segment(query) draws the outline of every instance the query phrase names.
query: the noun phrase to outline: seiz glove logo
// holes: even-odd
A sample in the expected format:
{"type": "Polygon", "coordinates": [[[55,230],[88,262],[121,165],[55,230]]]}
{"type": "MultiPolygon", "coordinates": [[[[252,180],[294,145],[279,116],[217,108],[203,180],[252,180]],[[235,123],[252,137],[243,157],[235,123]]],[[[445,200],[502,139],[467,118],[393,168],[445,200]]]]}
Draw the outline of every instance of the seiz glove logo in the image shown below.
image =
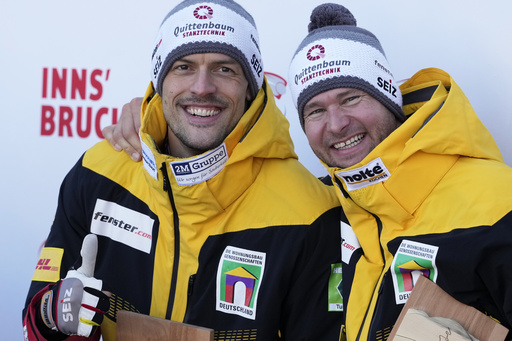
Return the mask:
{"type": "Polygon", "coordinates": [[[60,307],[62,310],[62,320],[65,322],[72,322],[73,320],[73,316],[71,312],[73,311],[72,307],[71,306],[71,298],[73,290],[72,288],[71,288],[64,291],[64,297],[60,302],[60,307]]]}
{"type": "Polygon", "coordinates": [[[57,305],[57,314],[60,318],[59,321],[62,329],[64,323],[70,324],[75,329],[78,324],[77,319],[73,316],[73,312],[79,310],[80,304],[82,300],[82,292],[83,284],[77,279],[70,279],[65,280],[61,285],[59,289],[59,293],[57,305]],[[75,297],[73,297],[73,293],[75,293],[75,297]]]}
{"type": "Polygon", "coordinates": [[[65,278],[53,286],[51,290],[44,294],[41,303],[41,313],[42,319],[48,328],[69,335],[78,335],[88,337],[94,334],[96,328],[101,324],[103,317],[109,307],[109,298],[101,291],[102,285],[102,281],[93,277],[96,260],[97,250],[97,235],[90,234],[85,237],[83,243],[81,252],[82,260],[82,266],[76,270],[70,270],[65,278]]]}

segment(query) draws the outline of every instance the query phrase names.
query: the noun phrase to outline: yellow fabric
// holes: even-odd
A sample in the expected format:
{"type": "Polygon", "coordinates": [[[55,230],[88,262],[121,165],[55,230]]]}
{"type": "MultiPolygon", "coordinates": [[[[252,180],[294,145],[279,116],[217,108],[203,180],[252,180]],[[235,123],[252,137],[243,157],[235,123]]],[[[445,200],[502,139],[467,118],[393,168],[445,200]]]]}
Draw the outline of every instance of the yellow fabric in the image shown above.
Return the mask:
{"type": "MultiPolygon", "coordinates": [[[[270,87],[266,85],[266,92],[262,89],[231,134],[225,139],[229,160],[221,172],[209,180],[192,186],[181,186],[177,184],[168,163],[178,159],[157,152],[157,146],[164,140],[167,128],[161,109],[161,99],[149,85],[142,111],[141,138],[152,150],[158,168],[165,164],[169,173],[173,196],[179,213],[180,229],[180,261],[174,307],[171,320],[183,321],[186,307],[188,278],[197,271],[198,255],[208,236],[246,229],[283,225],[298,225],[311,224],[324,212],[339,205],[333,186],[325,186],[298,162],[289,133],[289,123],[276,106],[270,87]],[[288,174],[277,179],[275,174],[288,174]]],[[[133,163],[126,154],[113,151],[107,142],[102,142],[86,153],[83,165],[120,184],[137,197],[143,199],[160,220],[160,229],[156,248],[152,298],[150,315],[163,318],[166,314],[172,278],[174,247],[173,214],[167,193],[163,192],[163,178],[159,170],[157,181],[146,171],[142,163],[133,163]]],[[[109,321],[102,326],[105,341],[114,340],[113,325],[109,321]]]]}
{"type": "Polygon", "coordinates": [[[428,101],[406,105],[404,111],[408,119],[381,143],[361,162],[347,169],[327,168],[334,180],[339,172],[360,168],[379,157],[392,175],[385,181],[349,192],[343,180],[338,180],[351,198],[347,198],[338,190],[338,197],[364,252],[356,267],[349,303],[346,309],[347,340],[367,340],[371,321],[379,294],[380,285],[394,257],[387,249],[388,242],[400,236],[447,232],[453,229],[493,224],[508,211],[508,202],[501,203],[486,197],[485,186],[493,187],[492,196],[496,195],[496,187],[500,187],[500,178],[479,180],[479,174],[486,168],[505,167],[501,154],[488,130],[484,127],[460,88],[446,72],[438,69],[426,69],[419,72],[401,86],[403,95],[437,85],[436,90],[428,101]],[[479,209],[490,213],[484,215],[473,214],[467,210],[447,211],[446,204],[456,202],[461,208],[479,205],[479,209]],[[383,225],[381,235],[373,214],[377,215],[383,225]],[[423,124],[441,107],[428,123],[423,124]],[[475,184],[466,180],[474,178],[475,184]]]}

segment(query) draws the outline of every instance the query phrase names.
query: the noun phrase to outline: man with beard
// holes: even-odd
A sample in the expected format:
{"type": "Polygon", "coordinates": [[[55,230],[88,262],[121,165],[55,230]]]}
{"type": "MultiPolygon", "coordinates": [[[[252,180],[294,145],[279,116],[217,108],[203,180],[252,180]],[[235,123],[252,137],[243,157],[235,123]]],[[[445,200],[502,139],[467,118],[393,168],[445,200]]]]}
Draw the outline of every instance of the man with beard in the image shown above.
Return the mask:
{"type": "Polygon", "coordinates": [[[63,340],[72,334],[92,339],[115,340],[116,314],[121,309],[213,329],[216,339],[287,340],[338,340],[342,318],[339,303],[340,234],[340,208],[332,187],[326,186],[299,163],[288,129],[288,122],[275,104],[271,89],[265,81],[254,20],[241,6],[231,0],[186,0],[175,7],[163,20],[152,53],[151,81],[142,102],[141,138],[143,163],[135,163],[126,154],[117,152],[104,140],[86,152],[63,181],[54,222],[34,274],[23,314],[25,334],[28,340],[63,340]]]}

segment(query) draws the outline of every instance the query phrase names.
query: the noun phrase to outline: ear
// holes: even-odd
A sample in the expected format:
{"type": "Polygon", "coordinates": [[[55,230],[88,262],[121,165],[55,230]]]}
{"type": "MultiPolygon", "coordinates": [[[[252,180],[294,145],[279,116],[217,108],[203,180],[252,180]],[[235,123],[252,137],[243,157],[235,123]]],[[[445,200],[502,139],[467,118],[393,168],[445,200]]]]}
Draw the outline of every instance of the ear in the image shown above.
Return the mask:
{"type": "Polygon", "coordinates": [[[251,101],[250,89],[248,85],[247,87],[246,94],[246,101],[249,102],[251,101]]]}

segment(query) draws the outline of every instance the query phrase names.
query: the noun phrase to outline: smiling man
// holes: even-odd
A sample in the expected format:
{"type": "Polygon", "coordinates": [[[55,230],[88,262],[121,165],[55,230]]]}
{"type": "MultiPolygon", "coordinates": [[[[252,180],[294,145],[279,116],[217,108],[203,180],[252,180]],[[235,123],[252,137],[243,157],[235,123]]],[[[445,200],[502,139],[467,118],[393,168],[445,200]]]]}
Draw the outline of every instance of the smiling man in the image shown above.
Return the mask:
{"type": "Polygon", "coordinates": [[[324,4],[313,10],[308,34],[299,46],[290,65],[289,81],[301,123],[313,151],[322,160],[338,190],[338,198],[352,227],[345,225],[342,229],[343,288],[345,320],[342,340],[385,340],[389,335],[419,276],[426,276],[456,299],[481,311],[511,329],[512,325],[512,226],[512,169],[506,165],[491,135],[478,118],[461,89],[447,73],[438,69],[421,70],[398,88],[380,43],[374,34],[357,26],[354,16],[342,5],[324,4]]]}
{"type": "Polygon", "coordinates": [[[245,111],[245,105],[251,98],[249,91],[248,83],[241,66],[236,60],[224,54],[212,53],[188,55],[176,61],[164,79],[162,86],[163,100],[162,104],[164,116],[168,126],[169,150],[171,155],[179,157],[190,157],[218,147],[235,127],[245,111]]]}
{"type": "Polygon", "coordinates": [[[33,277],[24,312],[25,335],[28,340],[62,340],[71,335],[83,335],[94,341],[101,335],[105,341],[115,340],[117,310],[123,309],[213,329],[217,340],[339,340],[342,300],[338,287],[340,280],[340,207],[332,187],[326,186],[298,162],[289,133],[287,120],[277,107],[270,88],[264,79],[257,32],[253,19],[242,7],[230,0],[188,0],[177,5],[165,18],[158,33],[151,61],[151,80],[142,103],[140,137],[143,163],[135,163],[124,153],[115,152],[105,140],[88,150],[64,179],[60,192],[56,216],[33,277]]]}
{"type": "Polygon", "coordinates": [[[401,121],[395,118],[384,105],[367,93],[361,90],[352,88],[337,88],[315,95],[304,107],[303,122],[310,145],[318,157],[329,166],[335,166],[346,168],[360,162],[383,140],[400,125],[401,121]]]}

